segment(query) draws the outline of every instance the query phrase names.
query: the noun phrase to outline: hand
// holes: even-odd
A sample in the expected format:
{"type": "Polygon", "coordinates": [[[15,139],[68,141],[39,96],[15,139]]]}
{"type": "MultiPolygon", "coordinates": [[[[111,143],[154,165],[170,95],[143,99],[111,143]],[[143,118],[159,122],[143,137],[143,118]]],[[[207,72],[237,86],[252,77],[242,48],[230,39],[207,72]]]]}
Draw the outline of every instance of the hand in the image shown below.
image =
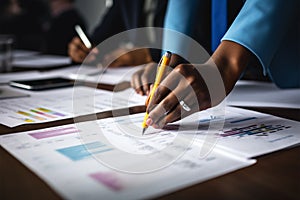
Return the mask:
{"type": "Polygon", "coordinates": [[[98,53],[98,49],[96,48],[91,49],[93,50],[88,49],[83,43],[79,37],[74,37],[68,46],[68,53],[71,58],[74,62],[81,63],[84,61],[87,56],[88,55],[89,55],[88,60],[85,61],[87,62],[91,62],[95,60],[98,53]]]}
{"type": "Polygon", "coordinates": [[[155,92],[149,105],[148,106],[147,111],[149,114],[146,124],[155,128],[161,128],[168,123],[181,119],[193,113],[219,104],[230,92],[243,71],[253,56],[252,53],[242,46],[236,43],[228,41],[223,41],[212,57],[207,63],[199,65],[182,64],[177,66],[162,82],[155,92]]]}
{"type": "Polygon", "coordinates": [[[104,56],[102,63],[103,66],[113,67],[128,66],[135,66],[151,62],[152,58],[150,54],[149,49],[145,48],[139,49],[131,49],[123,48],[124,47],[117,49],[110,53],[104,56]]]}
{"type": "MultiPolygon", "coordinates": [[[[156,128],[162,128],[168,123],[181,119],[197,111],[206,109],[221,102],[225,96],[225,90],[218,93],[223,95],[218,95],[211,99],[211,90],[212,86],[207,82],[208,77],[213,80],[212,77],[218,77],[217,73],[219,73],[213,65],[209,64],[198,65],[182,64],[176,67],[163,81],[154,93],[152,100],[148,106],[149,117],[147,121],[147,124],[156,128]],[[185,105],[181,105],[180,101],[184,101],[185,105]]],[[[221,77],[218,83],[223,84],[221,77]]]]}
{"type": "Polygon", "coordinates": [[[157,67],[157,63],[152,62],[147,64],[146,64],[144,68],[136,72],[132,75],[131,82],[131,87],[135,89],[136,93],[140,94],[141,95],[148,95],[150,91],[150,85],[154,83],[156,72],[157,67]]]}
{"type": "MultiPolygon", "coordinates": [[[[154,82],[157,69],[157,63],[152,62],[147,64],[146,64],[144,68],[136,72],[132,75],[131,82],[131,87],[135,89],[136,93],[140,94],[141,95],[149,95],[150,91],[150,87],[154,82]]],[[[170,67],[166,71],[164,76],[166,76],[171,70],[173,65],[174,66],[175,66],[182,61],[184,60],[179,56],[175,54],[173,54],[171,58],[170,67]]]]}

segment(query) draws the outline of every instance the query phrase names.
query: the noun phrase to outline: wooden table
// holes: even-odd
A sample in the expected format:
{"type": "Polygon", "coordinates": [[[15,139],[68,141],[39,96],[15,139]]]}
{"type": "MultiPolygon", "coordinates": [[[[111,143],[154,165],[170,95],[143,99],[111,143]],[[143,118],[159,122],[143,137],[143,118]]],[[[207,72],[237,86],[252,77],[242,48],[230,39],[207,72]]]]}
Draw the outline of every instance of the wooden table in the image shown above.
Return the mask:
{"type": "MultiPolygon", "coordinates": [[[[298,146],[276,152],[266,155],[257,158],[258,162],[254,165],[233,172],[181,190],[161,197],[158,199],[252,199],[300,199],[300,146],[298,146]]],[[[46,183],[33,173],[1,147],[0,150],[0,199],[61,199],[46,183]]],[[[0,134],[8,134],[14,132],[31,130],[73,123],[73,119],[68,119],[55,122],[35,125],[27,125],[14,128],[10,128],[0,125],[0,134]]],[[[300,121],[300,109],[286,109],[256,108],[255,110],[295,120],[300,121]]],[[[135,107],[130,109],[130,113],[142,112],[145,107],[135,107]]],[[[97,115],[98,118],[111,117],[111,112],[105,112],[97,115]]],[[[83,121],[92,119],[91,116],[85,116],[78,119],[83,121]]],[[[127,113],[119,110],[120,115],[127,113]]]]}

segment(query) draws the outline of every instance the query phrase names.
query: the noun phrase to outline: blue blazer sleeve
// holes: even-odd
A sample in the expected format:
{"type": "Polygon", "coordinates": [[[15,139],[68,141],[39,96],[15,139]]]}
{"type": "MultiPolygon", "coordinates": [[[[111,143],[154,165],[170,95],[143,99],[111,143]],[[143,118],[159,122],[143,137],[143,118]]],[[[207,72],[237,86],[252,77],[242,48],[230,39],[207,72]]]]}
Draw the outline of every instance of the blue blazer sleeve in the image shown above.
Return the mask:
{"type": "Polygon", "coordinates": [[[201,1],[197,0],[169,0],[165,18],[164,26],[165,30],[163,34],[163,50],[170,51],[179,55],[187,59],[189,53],[192,40],[193,34],[193,30],[196,25],[196,18],[199,8],[201,1]]]}
{"type": "Polygon", "coordinates": [[[242,45],[248,49],[257,57],[264,69],[264,74],[268,73],[275,83],[280,87],[300,87],[300,78],[299,39],[300,35],[299,12],[299,1],[297,0],[247,0],[242,9],[222,40],[230,40],[242,45]]]}

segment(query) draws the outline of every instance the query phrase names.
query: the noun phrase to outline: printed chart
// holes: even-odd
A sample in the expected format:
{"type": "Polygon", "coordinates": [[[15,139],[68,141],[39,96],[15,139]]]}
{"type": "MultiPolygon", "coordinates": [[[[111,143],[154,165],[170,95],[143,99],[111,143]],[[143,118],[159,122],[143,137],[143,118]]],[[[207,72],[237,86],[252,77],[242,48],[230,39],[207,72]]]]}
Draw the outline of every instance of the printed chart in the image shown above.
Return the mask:
{"type": "MultiPolygon", "coordinates": [[[[182,131],[174,130],[160,130],[153,135],[142,138],[131,135],[132,126],[124,126],[129,123],[140,125],[143,115],[137,114],[130,117],[120,117],[80,123],[83,126],[73,125],[68,125],[33,131],[0,136],[0,144],[34,172],[38,175],[64,198],[71,199],[87,199],[110,198],[135,199],[156,197],[166,193],[198,183],[209,179],[250,165],[256,162],[251,157],[261,155],[300,143],[300,136],[298,132],[300,128],[300,123],[243,109],[226,107],[224,128],[217,134],[211,135],[218,139],[215,146],[206,157],[199,157],[199,151],[205,143],[205,122],[201,120],[206,119],[208,115],[204,112],[200,115],[200,122],[191,117],[187,124],[195,123],[201,125],[197,134],[197,138],[182,156],[172,164],[160,170],[150,173],[139,174],[125,173],[111,168],[95,159],[95,155],[110,155],[119,148],[130,149],[135,153],[150,153],[172,144],[178,134],[188,134],[187,130],[182,131]],[[122,147],[107,145],[106,141],[96,140],[83,144],[83,137],[92,138],[100,134],[106,134],[110,136],[111,142],[122,145],[122,147]],[[90,127],[96,124],[99,129],[91,129],[85,130],[77,127],[90,127]]],[[[137,164],[125,160],[123,165],[137,164]]],[[[122,160],[119,154],[114,154],[115,158],[122,160]]],[[[137,163],[141,166],[146,166],[150,163],[137,163]]]]}
{"type": "Polygon", "coordinates": [[[12,127],[17,126],[22,124],[47,122],[69,118],[77,116],[89,114],[116,109],[125,108],[132,106],[143,105],[146,98],[134,93],[133,89],[129,89],[119,92],[113,92],[85,87],[75,87],[73,88],[68,88],[51,91],[43,92],[36,94],[32,94],[31,97],[13,99],[3,100],[1,101],[0,110],[1,123],[7,126],[12,127]]]}

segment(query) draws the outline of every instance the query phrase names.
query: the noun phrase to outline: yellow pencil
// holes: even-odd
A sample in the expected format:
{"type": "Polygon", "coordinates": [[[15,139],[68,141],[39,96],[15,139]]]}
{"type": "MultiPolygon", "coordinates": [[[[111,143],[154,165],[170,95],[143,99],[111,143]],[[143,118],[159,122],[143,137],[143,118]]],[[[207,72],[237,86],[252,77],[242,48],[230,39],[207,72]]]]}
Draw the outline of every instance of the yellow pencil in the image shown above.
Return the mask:
{"type": "MultiPolygon", "coordinates": [[[[154,84],[152,89],[150,93],[146,102],[146,106],[148,106],[149,102],[151,102],[153,95],[157,88],[161,82],[166,69],[170,62],[170,61],[172,54],[171,52],[167,51],[162,57],[157,67],[158,67],[154,84]]],[[[142,125],[143,131],[142,133],[143,135],[148,127],[146,123],[147,118],[148,120],[148,115],[147,111],[146,111],[142,125]]]]}

